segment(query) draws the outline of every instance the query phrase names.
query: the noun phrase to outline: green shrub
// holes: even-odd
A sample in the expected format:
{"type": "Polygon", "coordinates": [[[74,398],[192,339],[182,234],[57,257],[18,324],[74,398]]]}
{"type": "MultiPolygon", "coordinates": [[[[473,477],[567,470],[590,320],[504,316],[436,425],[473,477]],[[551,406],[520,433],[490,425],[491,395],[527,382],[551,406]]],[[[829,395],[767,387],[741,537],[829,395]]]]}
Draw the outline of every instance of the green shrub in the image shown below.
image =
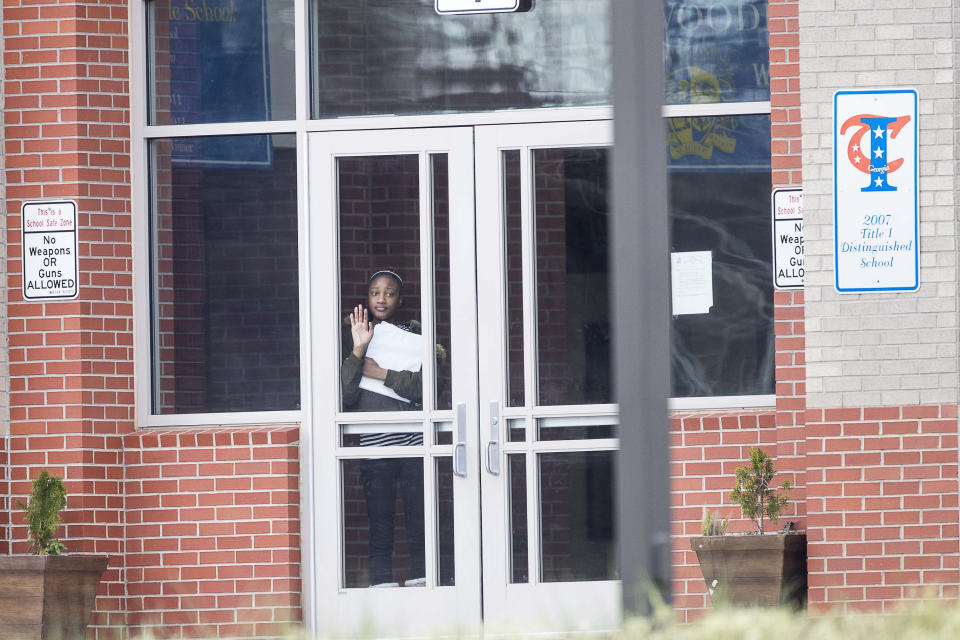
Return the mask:
{"type": "Polygon", "coordinates": [[[757,525],[759,533],[764,533],[764,516],[768,517],[773,524],[777,522],[788,499],[777,494],[778,490],[789,491],[791,487],[789,481],[784,481],[779,488],[771,488],[770,484],[776,473],[772,460],[761,448],[752,448],[749,454],[751,463],[740,467],[735,470],[736,484],[730,495],[731,500],[740,506],[745,517],[754,521],[757,525]]]}
{"type": "Polygon", "coordinates": [[[729,518],[725,518],[722,520],[710,511],[708,509],[702,523],[702,536],[720,536],[725,535],[729,520],[729,518]]]}
{"type": "Polygon", "coordinates": [[[26,505],[22,500],[17,504],[25,513],[25,519],[28,523],[30,550],[38,555],[58,555],[65,550],[64,542],[51,538],[62,522],[60,511],[66,506],[66,492],[61,478],[43,469],[39,476],[33,481],[32,492],[26,505]]]}

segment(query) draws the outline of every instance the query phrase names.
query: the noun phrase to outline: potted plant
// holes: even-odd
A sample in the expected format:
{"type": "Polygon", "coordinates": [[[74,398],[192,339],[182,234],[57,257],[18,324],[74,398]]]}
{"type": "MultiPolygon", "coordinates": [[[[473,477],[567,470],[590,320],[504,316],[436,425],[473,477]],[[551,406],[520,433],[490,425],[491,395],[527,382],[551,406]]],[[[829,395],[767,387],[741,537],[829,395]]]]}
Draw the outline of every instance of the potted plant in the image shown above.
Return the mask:
{"type": "Polygon", "coordinates": [[[708,511],[703,523],[702,536],[691,537],[690,546],[697,554],[703,576],[712,600],[739,606],[774,606],[786,604],[799,608],[805,604],[807,591],[806,534],[789,532],[793,523],[788,523],[779,533],[764,533],[764,518],[776,524],[788,500],[785,494],[791,487],[787,480],[778,487],[770,486],[776,472],[772,461],[762,449],[754,448],[750,452],[750,462],[736,470],[736,482],[729,498],[741,508],[744,516],[755,522],[758,532],[738,535],[726,535],[727,520],[721,521],[708,511]]]}
{"type": "Polygon", "coordinates": [[[0,556],[0,636],[22,638],[83,638],[95,601],[100,579],[110,559],[106,556],[61,556],[65,548],[64,542],[52,537],[62,522],[60,513],[66,504],[66,493],[61,479],[43,470],[33,482],[31,494],[27,503],[19,502],[28,524],[30,549],[33,555],[0,556]]]}

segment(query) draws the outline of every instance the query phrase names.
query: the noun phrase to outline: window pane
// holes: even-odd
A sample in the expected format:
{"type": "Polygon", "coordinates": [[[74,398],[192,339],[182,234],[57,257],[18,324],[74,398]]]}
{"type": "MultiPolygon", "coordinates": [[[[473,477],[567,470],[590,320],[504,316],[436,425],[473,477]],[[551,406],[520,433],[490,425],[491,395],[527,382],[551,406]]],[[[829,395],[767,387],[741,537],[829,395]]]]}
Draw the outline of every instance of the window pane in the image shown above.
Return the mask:
{"type": "Polygon", "coordinates": [[[455,584],[455,537],[454,522],[455,518],[453,482],[454,478],[452,457],[444,456],[435,458],[436,474],[435,478],[436,494],[437,551],[436,565],[437,569],[436,584],[440,586],[451,586],[455,584]]]}
{"type": "Polygon", "coordinates": [[[767,17],[767,0],[665,0],[666,25],[665,42],[666,85],[666,104],[731,102],[738,101],[766,101],[770,99],[769,74],[769,51],[767,17]]]}
{"type": "Polygon", "coordinates": [[[533,152],[536,259],[538,401],[540,405],[612,403],[610,343],[610,315],[608,261],[608,189],[607,170],[608,150],[601,148],[574,148],[570,149],[541,149],[533,152]]]}
{"type": "Polygon", "coordinates": [[[542,582],[609,580],[618,578],[618,557],[614,534],[613,496],[612,489],[613,452],[609,451],[542,454],[538,456],[539,463],[542,572],[542,582]]]}
{"type": "Polygon", "coordinates": [[[497,109],[610,104],[610,45],[609,20],[610,0],[553,0],[538,3],[531,12],[459,16],[435,14],[434,0],[311,0],[313,11],[313,116],[319,118],[362,115],[478,111],[497,109]]]}
{"type": "Polygon", "coordinates": [[[425,578],[424,507],[423,484],[423,458],[406,458],[342,460],[343,530],[343,551],[344,587],[348,588],[378,585],[388,586],[413,585],[425,578]]]}
{"type": "Polygon", "coordinates": [[[294,0],[153,0],[147,3],[148,39],[148,68],[150,99],[150,124],[158,125],[293,119],[294,115],[294,0]]]}
{"type": "Polygon", "coordinates": [[[446,154],[431,154],[434,239],[434,302],[436,347],[434,350],[435,376],[435,409],[448,410],[452,408],[452,355],[450,351],[452,343],[451,324],[450,239],[448,158],[446,154]]]}
{"type": "Polygon", "coordinates": [[[541,441],[603,439],[618,437],[618,419],[614,416],[559,416],[546,418],[537,418],[537,439],[541,441]]]}
{"type": "Polygon", "coordinates": [[[507,454],[507,458],[509,478],[510,524],[510,583],[529,583],[528,552],[527,493],[526,468],[526,454],[507,454]]]}
{"type": "Polygon", "coordinates": [[[299,336],[296,175],[295,137],[291,135],[222,137],[162,139],[151,142],[151,181],[153,392],[153,411],[158,414],[299,409],[299,336]]]}
{"type": "MultiPolygon", "coordinates": [[[[422,359],[424,354],[421,325],[419,158],[416,154],[390,156],[341,157],[337,161],[338,207],[340,254],[340,315],[343,319],[341,377],[342,405],[344,411],[404,411],[421,409],[423,396],[422,359]],[[358,305],[373,328],[373,336],[365,345],[355,337],[351,325],[358,305]],[[379,373],[369,375],[368,364],[377,368],[379,373]]],[[[422,434],[409,441],[394,433],[396,437],[377,440],[384,445],[423,444],[422,434]]],[[[361,435],[361,445],[373,442],[375,434],[361,435]]]]}
{"type": "Polygon", "coordinates": [[[521,159],[519,150],[510,150],[502,153],[503,188],[504,193],[506,284],[507,341],[506,348],[507,374],[506,380],[508,407],[521,407],[525,405],[524,352],[522,224],[521,191],[521,159]]]}
{"type": "Polygon", "coordinates": [[[770,117],[765,115],[731,117],[674,118],[668,121],[672,275],[675,294],[685,275],[678,272],[677,260],[700,260],[708,277],[712,297],[701,305],[675,306],[672,324],[673,397],[774,394],[774,339],[770,204],[771,181],[770,162],[770,117]]]}

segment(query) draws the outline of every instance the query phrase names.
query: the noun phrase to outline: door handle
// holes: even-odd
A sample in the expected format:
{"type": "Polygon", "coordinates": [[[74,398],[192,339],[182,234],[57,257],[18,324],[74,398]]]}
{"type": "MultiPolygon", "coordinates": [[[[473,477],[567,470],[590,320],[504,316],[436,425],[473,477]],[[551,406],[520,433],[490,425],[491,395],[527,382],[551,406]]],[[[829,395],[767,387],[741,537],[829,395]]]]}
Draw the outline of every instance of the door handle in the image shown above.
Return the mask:
{"type": "Polygon", "coordinates": [[[459,403],[457,407],[455,431],[456,429],[456,442],[453,453],[453,473],[459,477],[467,477],[466,420],[466,403],[459,403]]]}
{"type": "Polygon", "coordinates": [[[493,475],[500,475],[500,426],[499,403],[493,400],[490,404],[490,438],[486,447],[486,463],[487,471],[493,475]]]}

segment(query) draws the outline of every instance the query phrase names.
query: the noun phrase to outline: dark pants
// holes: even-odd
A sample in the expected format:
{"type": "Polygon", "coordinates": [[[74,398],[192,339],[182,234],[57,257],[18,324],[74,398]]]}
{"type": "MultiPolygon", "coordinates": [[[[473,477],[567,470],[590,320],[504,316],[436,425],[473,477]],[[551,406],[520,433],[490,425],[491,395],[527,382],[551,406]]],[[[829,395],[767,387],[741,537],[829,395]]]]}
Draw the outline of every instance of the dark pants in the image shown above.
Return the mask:
{"type": "Polygon", "coordinates": [[[370,585],[394,582],[392,561],[395,529],[395,510],[398,484],[402,496],[407,545],[411,558],[411,578],[425,577],[423,469],[423,461],[419,458],[363,460],[361,469],[370,529],[369,539],[370,585]]]}

